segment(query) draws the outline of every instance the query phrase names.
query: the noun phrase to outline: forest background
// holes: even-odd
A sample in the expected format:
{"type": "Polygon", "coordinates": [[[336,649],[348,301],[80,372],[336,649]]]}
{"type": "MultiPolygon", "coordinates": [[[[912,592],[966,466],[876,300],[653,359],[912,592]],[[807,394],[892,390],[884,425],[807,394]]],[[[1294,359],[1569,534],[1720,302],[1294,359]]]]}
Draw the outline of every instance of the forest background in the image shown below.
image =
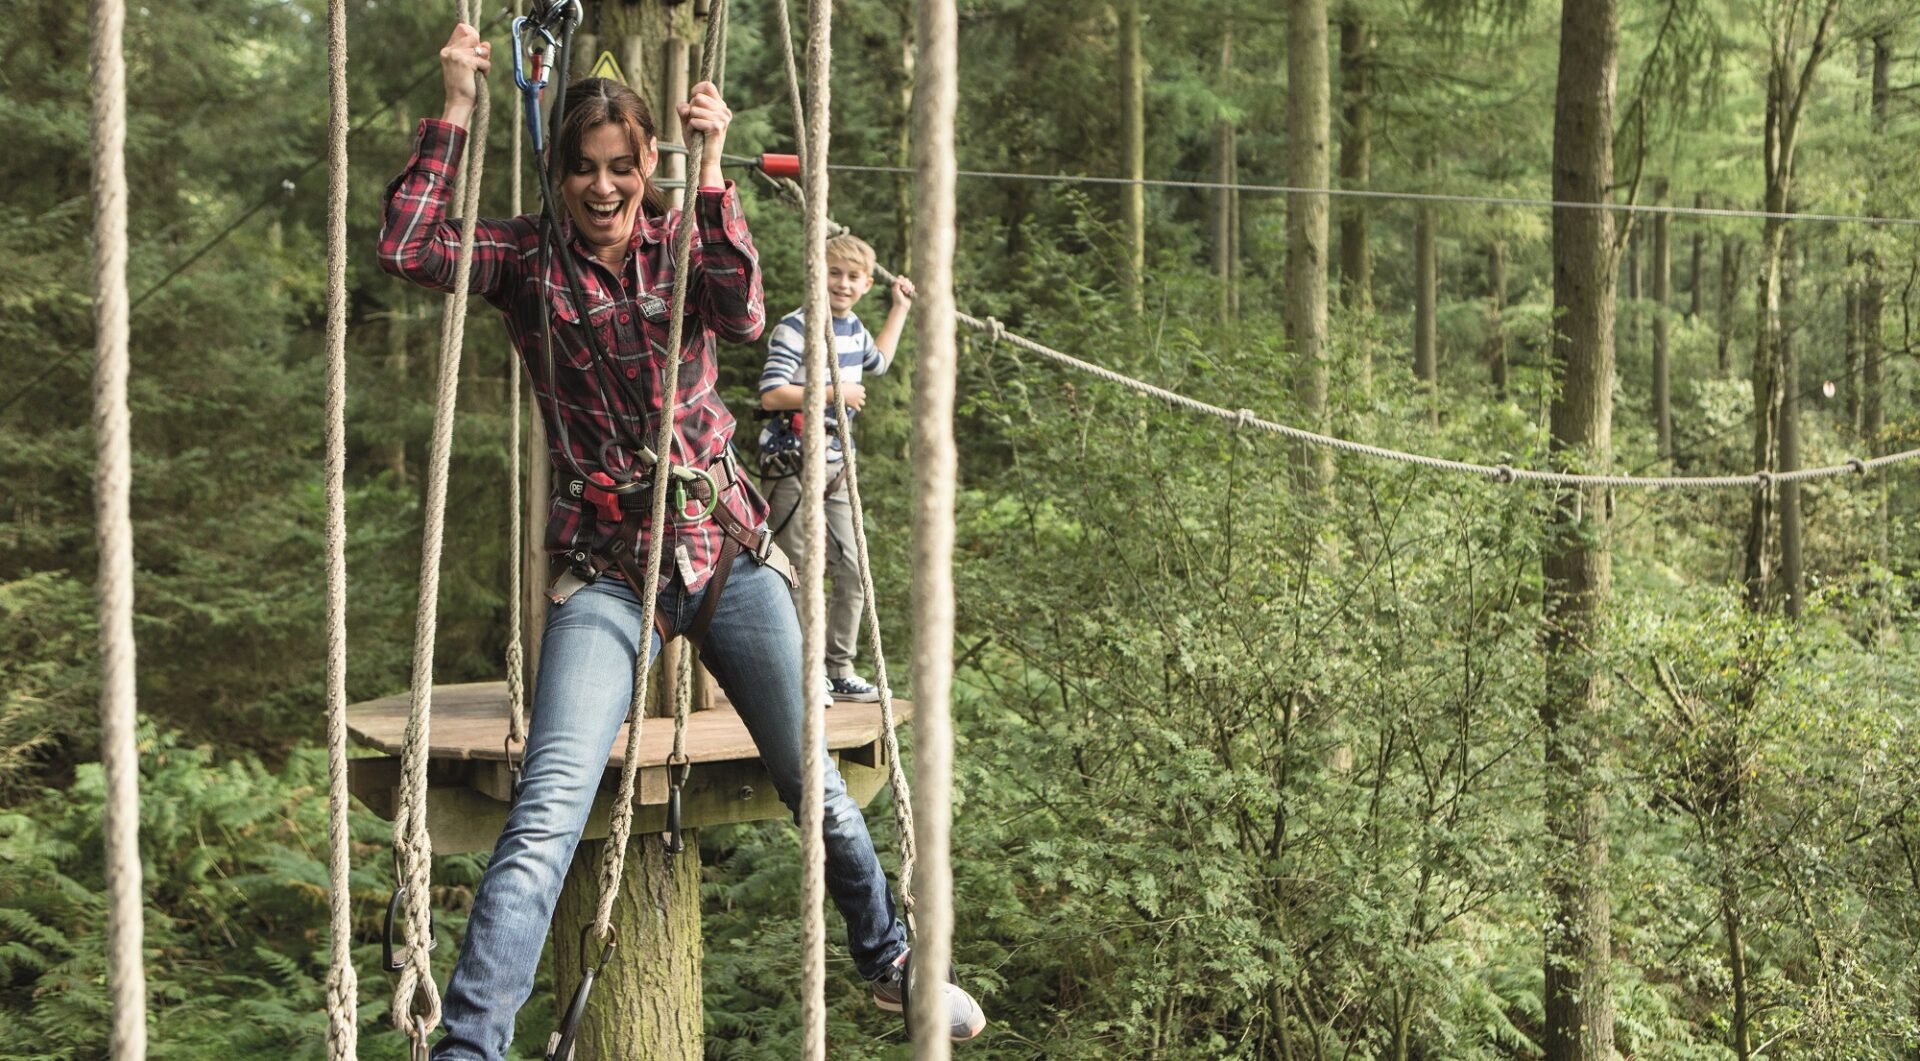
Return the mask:
{"type": "MultiPolygon", "coordinates": [[[[960,357],[956,857],[959,968],[993,1015],[978,1057],[1920,1057],[1920,748],[1914,740],[1919,489],[1908,469],[1763,491],[1556,493],[1290,449],[974,340],[960,357]],[[1572,556],[1603,576],[1582,596],[1545,575],[1572,556]]],[[[958,303],[1067,351],[1221,405],[1402,449],[1515,466],[1700,474],[1839,462],[1918,446],[1920,227],[1621,214],[1578,247],[1540,206],[1317,197],[962,178],[958,303]],[[1612,324],[1577,335],[1555,275],[1584,254],[1612,324]],[[1602,415],[1570,435],[1575,397],[1602,415]]],[[[133,421],[147,954],[154,1057],[321,1058],[325,911],[321,495],[324,11],[318,0],[207,0],[131,11],[133,421]]],[[[1920,10],[1895,0],[1332,0],[1115,0],[961,3],[960,167],[1545,199],[1599,160],[1572,155],[1584,72],[1617,68],[1618,98],[1585,142],[1611,151],[1600,185],[1612,201],[1898,217],[1920,216],[1920,10]]],[[[106,1009],[90,476],[86,38],[82,4],[21,0],[0,31],[0,855],[0,1056],[103,1057],[106,1009]]],[[[451,9],[368,0],[351,11],[353,150],[350,460],[352,698],[400,691],[409,662],[438,301],[378,274],[372,254],[381,187],[404,161],[412,123],[438,108],[435,58],[451,9]]],[[[781,824],[704,831],[709,1056],[793,1056],[798,1032],[797,837],[781,824]]],[[[499,678],[507,632],[506,343],[479,312],[463,364],[436,669],[442,682],[499,678]]],[[[906,165],[912,8],[901,0],[837,4],[832,157],[843,164],[906,165]]],[[[862,416],[863,469],[889,644],[905,660],[911,344],[862,416]]],[[[732,152],[791,149],[773,5],[740,0],[731,29],[732,152]]],[[[377,968],[378,916],[391,885],[384,822],[355,817],[363,1056],[402,1057],[377,968]]],[[[910,273],[906,177],[837,172],[832,211],[910,273]]],[[[900,1034],[841,965],[830,989],[835,1057],[906,1056],[900,1034]]],[[[776,314],[800,302],[799,220],[750,188],[746,198],[776,314]]],[[[448,856],[435,869],[446,964],[484,857],[448,856]]],[[[728,400],[747,426],[761,349],[723,349],[728,400]]],[[[520,1037],[530,1057],[552,1023],[544,975],[520,1037]]],[[[505,212],[505,120],[496,120],[488,212],[505,212]]],[[[888,859],[895,848],[883,797],[869,811],[888,859]]]]}

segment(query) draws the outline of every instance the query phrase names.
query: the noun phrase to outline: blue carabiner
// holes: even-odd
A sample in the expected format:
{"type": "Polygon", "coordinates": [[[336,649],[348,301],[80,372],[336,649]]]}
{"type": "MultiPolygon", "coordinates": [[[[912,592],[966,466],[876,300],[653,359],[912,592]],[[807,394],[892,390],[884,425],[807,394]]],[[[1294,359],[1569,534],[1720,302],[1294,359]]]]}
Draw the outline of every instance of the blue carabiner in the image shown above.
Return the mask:
{"type": "Polygon", "coordinates": [[[514,82],[523,95],[525,117],[532,151],[538,155],[544,148],[541,130],[541,95],[549,80],[550,69],[546,61],[549,53],[558,54],[559,42],[551,31],[525,16],[514,19],[512,26],[512,49],[514,82]],[[535,48],[530,50],[526,47],[529,28],[537,35],[535,48]],[[527,72],[524,57],[531,55],[531,77],[527,72]],[[543,40],[545,47],[537,46],[543,40]]]}

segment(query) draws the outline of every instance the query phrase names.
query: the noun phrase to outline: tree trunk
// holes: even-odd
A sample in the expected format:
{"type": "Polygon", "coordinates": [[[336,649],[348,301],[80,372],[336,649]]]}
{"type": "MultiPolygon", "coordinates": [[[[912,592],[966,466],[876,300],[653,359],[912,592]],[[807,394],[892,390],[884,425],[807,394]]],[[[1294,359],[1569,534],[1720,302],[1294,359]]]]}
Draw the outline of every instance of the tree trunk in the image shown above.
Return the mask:
{"type": "Polygon", "coordinates": [[[1861,258],[1850,244],[1847,254],[1847,275],[1843,289],[1844,315],[1844,362],[1842,386],[1844,393],[1844,416],[1849,429],[1857,437],[1861,435],[1862,421],[1861,388],[1862,303],[1861,284],[1855,273],[1861,258]]]}
{"type": "MultiPolygon", "coordinates": [[[[912,157],[912,121],[917,47],[915,5],[907,4],[900,7],[900,68],[901,82],[897,92],[898,107],[894,165],[911,170],[914,164],[912,157]]],[[[912,191],[912,173],[904,171],[894,176],[894,200],[895,228],[900,240],[899,273],[912,276],[914,266],[913,257],[915,212],[912,191]]]]}
{"type": "MultiPolygon", "coordinates": [[[[1602,722],[1607,694],[1601,639],[1611,578],[1605,490],[1565,490],[1557,497],[1545,537],[1542,564],[1546,587],[1542,640],[1546,656],[1546,687],[1540,710],[1545,738],[1548,926],[1545,943],[1545,1055],[1548,1061],[1611,1061],[1613,1050],[1610,905],[1605,880],[1609,855],[1604,784],[1606,753],[1602,722]]],[[[1614,306],[1613,215],[1605,210],[1564,207],[1553,210],[1552,243],[1555,310],[1560,329],[1554,366],[1559,386],[1550,414],[1554,463],[1598,472],[1610,466],[1614,306]]],[[[1552,198],[1567,203],[1607,203],[1613,182],[1612,136],[1618,49],[1618,0],[1563,0],[1553,145],[1552,198]]]]}
{"type": "MultiPolygon", "coordinates": [[[[1236,209],[1237,192],[1230,186],[1236,183],[1235,170],[1237,139],[1233,121],[1223,116],[1215,122],[1213,146],[1215,181],[1221,186],[1213,195],[1212,243],[1214,271],[1217,283],[1218,314],[1224,323],[1236,318],[1237,308],[1234,290],[1238,271],[1234,233],[1237,223],[1236,209]]],[[[1230,89],[1233,59],[1233,31],[1230,23],[1223,33],[1220,57],[1220,81],[1223,94],[1230,89]]]]}
{"type": "MultiPolygon", "coordinates": [[[[1652,276],[1653,382],[1654,415],[1659,456],[1669,459],[1673,453],[1672,425],[1670,395],[1670,354],[1667,312],[1670,299],[1671,272],[1670,215],[1661,212],[1653,218],[1652,276]]],[[[1663,182],[1656,194],[1656,202],[1664,202],[1665,191],[1663,182]]]]}
{"type": "Polygon", "coordinates": [[[1507,250],[1505,241],[1496,237],[1489,246],[1488,259],[1488,307],[1486,353],[1491,382],[1496,395],[1502,398],[1508,395],[1509,371],[1507,339],[1504,329],[1504,310],[1507,294],[1507,250]]]}
{"type": "Polygon", "coordinates": [[[1745,960],[1743,921],[1740,888],[1730,866],[1723,871],[1721,890],[1721,912],[1729,963],[1729,971],[1734,1000],[1734,1013],[1731,1031],[1733,1053],[1739,1061],[1748,1061],[1752,1056],[1751,1033],[1751,987],[1745,960]]]}
{"type": "MultiPolygon", "coordinates": [[[[1703,227],[1697,218],[1693,225],[1689,279],[1690,302],[1688,316],[1689,322],[1698,320],[1703,310],[1703,262],[1705,239],[1703,227]]],[[[1706,202],[1705,194],[1696,192],[1693,205],[1697,209],[1704,209],[1706,202]]]]}
{"type": "MultiPolygon", "coordinates": [[[[618,945],[597,978],[577,1040],[575,1061],[679,1061],[703,1054],[702,959],[703,951],[699,900],[700,864],[696,830],[686,830],[687,850],[678,856],[667,854],[660,835],[636,836],[631,841],[622,885],[612,916],[618,945]]],[[[606,840],[583,841],[577,850],[556,909],[552,930],[556,1012],[564,1014],[581,977],[582,930],[592,925],[599,894],[598,878],[606,840]]],[[[590,944],[595,959],[601,948],[590,944]]]]}
{"type": "MultiPolygon", "coordinates": [[[[1883,269],[1875,250],[1870,244],[1862,255],[1864,274],[1859,297],[1859,318],[1861,373],[1861,433],[1873,456],[1883,455],[1885,426],[1884,371],[1886,355],[1883,327],[1885,288],[1883,269]]],[[[1889,70],[1892,51],[1889,36],[1883,33],[1872,38],[1873,60],[1871,79],[1871,122],[1876,138],[1886,136],[1891,92],[1889,70]]]]}
{"type": "MultiPolygon", "coordinates": [[[[1326,429],[1329,376],[1327,277],[1329,230],[1328,197],[1324,194],[1292,193],[1287,196],[1288,259],[1286,267],[1287,333],[1299,363],[1298,394],[1314,431],[1326,429]]],[[[1291,0],[1288,21],[1288,179],[1295,188],[1326,188],[1329,183],[1328,147],[1330,132],[1327,0],[1291,0]]],[[[1333,473],[1330,451],[1320,446],[1302,450],[1302,474],[1324,491],[1333,473]]]]}
{"type": "MultiPolygon", "coordinates": [[[[1780,472],[1794,471],[1799,467],[1799,362],[1792,334],[1794,319],[1795,284],[1798,278],[1798,265],[1790,258],[1783,262],[1781,282],[1781,307],[1783,322],[1780,338],[1781,373],[1780,472]]],[[[1804,609],[1804,586],[1802,556],[1802,530],[1798,483],[1784,483],[1779,486],[1782,558],[1782,575],[1786,612],[1790,619],[1799,619],[1804,609]]]]}
{"type": "Polygon", "coordinates": [[[1723,237],[1721,251],[1719,306],[1719,330],[1717,352],[1717,370],[1722,379],[1730,376],[1732,371],[1731,349],[1734,335],[1740,270],[1743,247],[1734,237],[1723,237]]]}
{"type": "Polygon", "coordinates": [[[1137,315],[1143,311],[1145,231],[1144,181],[1144,66],[1140,36],[1139,0],[1123,0],[1118,9],[1120,70],[1122,111],[1123,167],[1130,182],[1123,190],[1123,220],[1127,240],[1126,259],[1123,269],[1123,284],[1131,310],[1137,315]]]}
{"type": "Polygon", "coordinates": [[[1430,422],[1438,424],[1437,369],[1437,245],[1435,230],[1435,210],[1430,204],[1422,203],[1416,207],[1415,237],[1416,295],[1415,314],[1414,375],[1424,396],[1430,422]]]}
{"type": "MultiPolygon", "coordinates": [[[[1363,190],[1370,186],[1372,103],[1372,32],[1362,13],[1349,5],[1341,18],[1341,83],[1343,95],[1343,135],[1339,164],[1341,188],[1363,190]]],[[[1340,269],[1342,305],[1363,309],[1372,305],[1372,261],[1369,240],[1369,207],[1364,199],[1347,199],[1340,209],[1340,269]]]]}
{"type": "MultiPolygon", "coordinates": [[[[1763,161],[1766,180],[1764,207],[1769,214],[1780,215],[1790,211],[1795,154],[1801,115],[1818,66],[1825,57],[1828,34],[1840,0],[1827,0],[1802,65],[1796,63],[1800,27],[1797,8],[1790,8],[1771,29],[1763,161]]],[[[1757,468],[1777,467],[1785,395],[1783,326],[1781,316],[1781,279],[1787,227],[1779,215],[1765,220],[1757,289],[1757,335],[1753,371],[1754,418],[1753,459],[1757,468]]],[[[1765,609],[1773,593],[1772,539],[1779,501],[1778,485],[1770,485],[1754,490],[1745,549],[1744,577],[1747,602],[1755,611],[1765,609]]]]}
{"type": "Polygon", "coordinates": [[[1644,231],[1641,220],[1636,217],[1629,224],[1627,237],[1624,242],[1626,301],[1619,314],[1625,331],[1625,344],[1629,350],[1637,350],[1640,338],[1639,331],[1642,317],[1641,252],[1644,231]]]}

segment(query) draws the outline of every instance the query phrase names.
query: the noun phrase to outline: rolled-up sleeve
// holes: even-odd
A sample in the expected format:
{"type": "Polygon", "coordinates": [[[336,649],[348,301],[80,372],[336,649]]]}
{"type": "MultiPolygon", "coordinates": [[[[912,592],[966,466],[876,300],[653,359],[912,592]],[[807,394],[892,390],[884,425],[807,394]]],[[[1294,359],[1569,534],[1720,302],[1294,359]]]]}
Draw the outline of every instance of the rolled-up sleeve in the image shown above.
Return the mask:
{"type": "Polygon", "coordinates": [[[764,289],[757,256],[735,184],[730,179],[722,189],[700,189],[695,208],[697,239],[692,264],[696,303],[705,322],[722,338],[735,343],[751,343],[759,338],[765,327],[764,289]]]}

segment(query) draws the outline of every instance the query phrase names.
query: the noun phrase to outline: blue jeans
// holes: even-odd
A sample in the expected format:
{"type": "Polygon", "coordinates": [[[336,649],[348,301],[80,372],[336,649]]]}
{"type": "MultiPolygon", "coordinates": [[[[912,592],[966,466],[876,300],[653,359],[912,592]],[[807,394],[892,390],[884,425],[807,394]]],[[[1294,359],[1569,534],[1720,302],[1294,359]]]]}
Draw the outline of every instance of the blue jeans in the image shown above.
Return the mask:
{"type": "MultiPolygon", "coordinates": [[[[649,652],[657,655],[661,642],[626,583],[608,576],[580,590],[548,613],[535,702],[518,793],[477,893],[462,948],[443,1000],[445,1035],[431,1055],[444,1061],[498,1061],[511,1046],[515,1016],[532,991],[536,968],[564,879],[631,697],[635,657],[642,631],[649,633],[649,652]]],[[[752,735],[783,803],[798,814],[803,766],[801,740],[805,697],[822,691],[803,687],[800,634],[787,583],[779,574],[743,556],[736,560],[712,619],[702,657],[752,735]]],[[[905,934],[861,811],[829,758],[825,765],[826,886],[848,927],[850,952],[861,975],[874,980],[906,947],[905,934]]],[[[689,594],[677,580],[660,594],[659,609],[677,633],[689,628],[707,590],[689,594]]]]}

